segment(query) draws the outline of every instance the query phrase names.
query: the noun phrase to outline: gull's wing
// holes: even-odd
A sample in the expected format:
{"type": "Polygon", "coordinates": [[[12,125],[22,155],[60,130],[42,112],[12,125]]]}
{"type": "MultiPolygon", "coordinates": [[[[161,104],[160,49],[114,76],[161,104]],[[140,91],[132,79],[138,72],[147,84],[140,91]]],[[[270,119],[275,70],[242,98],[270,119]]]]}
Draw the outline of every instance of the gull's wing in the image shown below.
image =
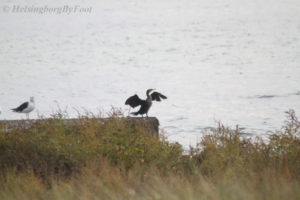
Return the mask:
{"type": "Polygon", "coordinates": [[[21,112],[26,108],[28,107],[29,102],[24,102],[24,103],[19,106],[19,107],[12,109],[13,111],[17,112],[21,112]]]}

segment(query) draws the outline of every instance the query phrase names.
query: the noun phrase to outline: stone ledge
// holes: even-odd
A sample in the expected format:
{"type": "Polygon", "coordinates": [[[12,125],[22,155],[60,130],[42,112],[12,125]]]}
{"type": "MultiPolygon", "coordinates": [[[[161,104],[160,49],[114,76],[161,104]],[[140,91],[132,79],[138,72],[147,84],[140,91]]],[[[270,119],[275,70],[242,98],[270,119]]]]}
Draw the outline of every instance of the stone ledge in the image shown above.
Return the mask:
{"type": "MultiPolygon", "coordinates": [[[[0,124],[1,130],[0,128],[0,133],[2,132],[6,133],[13,129],[20,128],[28,128],[36,122],[41,122],[53,119],[54,118],[46,118],[44,119],[40,119],[20,120],[0,120],[0,124]]],[[[125,118],[119,118],[117,119],[124,120],[131,120],[136,122],[137,123],[145,125],[145,128],[148,128],[151,133],[158,136],[159,134],[159,120],[155,117],[142,118],[140,117],[127,117],[125,118]]],[[[110,119],[112,118],[71,118],[69,119],[62,119],[64,122],[69,123],[75,123],[80,120],[84,119],[85,120],[99,120],[99,122],[104,123],[110,119]]]]}

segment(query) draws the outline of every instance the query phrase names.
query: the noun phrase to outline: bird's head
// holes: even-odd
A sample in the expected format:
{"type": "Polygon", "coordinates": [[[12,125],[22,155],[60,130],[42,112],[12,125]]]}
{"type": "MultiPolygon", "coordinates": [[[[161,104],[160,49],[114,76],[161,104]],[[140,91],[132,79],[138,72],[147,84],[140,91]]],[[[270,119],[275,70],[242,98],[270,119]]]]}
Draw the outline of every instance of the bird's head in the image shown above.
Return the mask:
{"type": "Polygon", "coordinates": [[[34,97],[30,97],[30,101],[33,102],[34,102],[34,97]]]}
{"type": "Polygon", "coordinates": [[[156,90],[154,89],[149,89],[146,91],[147,97],[149,95],[151,91],[156,90]]]}

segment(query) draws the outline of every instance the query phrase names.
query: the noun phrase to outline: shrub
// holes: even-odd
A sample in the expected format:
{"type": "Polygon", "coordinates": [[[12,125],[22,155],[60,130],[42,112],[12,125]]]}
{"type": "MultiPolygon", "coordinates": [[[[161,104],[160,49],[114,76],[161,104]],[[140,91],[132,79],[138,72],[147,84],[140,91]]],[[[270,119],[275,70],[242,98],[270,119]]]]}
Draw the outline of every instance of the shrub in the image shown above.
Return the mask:
{"type": "Polygon", "coordinates": [[[142,120],[138,123],[134,122],[128,118],[119,118],[120,113],[112,115],[104,121],[93,115],[80,116],[77,121],[65,121],[63,115],[55,115],[50,119],[38,121],[28,128],[20,127],[0,136],[0,199],[166,199],[289,199],[300,199],[300,123],[292,109],[287,114],[287,120],[281,130],[274,132],[266,141],[260,138],[250,139],[242,137],[238,127],[234,131],[220,124],[204,136],[196,148],[191,148],[188,154],[183,154],[182,147],[177,143],[169,143],[164,137],[159,138],[149,130],[149,125],[142,120]]]}
{"type": "Polygon", "coordinates": [[[156,136],[150,133],[146,122],[138,123],[126,118],[120,118],[113,116],[105,119],[105,124],[102,119],[96,118],[88,118],[88,116],[81,116],[79,120],[71,122],[67,121],[62,118],[54,118],[34,122],[31,127],[26,129],[22,128],[12,130],[6,134],[0,134],[0,172],[8,168],[15,168],[20,171],[32,168],[35,173],[47,178],[49,175],[68,176],[73,172],[77,172],[89,162],[94,161],[101,160],[105,158],[112,164],[118,166],[126,171],[133,167],[137,163],[141,165],[145,168],[152,166],[159,168],[165,173],[172,168],[176,162],[178,162],[182,153],[182,149],[180,145],[171,144],[164,140],[160,141],[156,136]]]}

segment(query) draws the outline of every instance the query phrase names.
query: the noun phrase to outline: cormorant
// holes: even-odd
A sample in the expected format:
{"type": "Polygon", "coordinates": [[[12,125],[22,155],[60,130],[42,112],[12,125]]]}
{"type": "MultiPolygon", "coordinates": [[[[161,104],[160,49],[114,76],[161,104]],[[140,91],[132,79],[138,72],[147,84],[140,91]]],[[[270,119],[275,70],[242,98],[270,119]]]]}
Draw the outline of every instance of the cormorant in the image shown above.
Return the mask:
{"type": "Polygon", "coordinates": [[[29,102],[25,102],[18,107],[16,108],[11,109],[12,111],[20,113],[25,113],[28,119],[29,117],[29,113],[34,110],[35,106],[35,104],[34,97],[30,97],[30,101],[29,102]]]}
{"type": "Polygon", "coordinates": [[[167,97],[162,94],[158,92],[156,92],[150,93],[155,89],[149,89],[146,91],[147,99],[145,100],[141,100],[136,94],[130,97],[126,100],[125,105],[128,105],[134,108],[138,106],[140,106],[140,107],[139,111],[135,112],[133,112],[130,114],[137,115],[139,114],[143,116],[145,113],[148,118],[148,112],[150,108],[152,105],[152,101],[161,101],[161,99],[167,99],[167,97]]]}

